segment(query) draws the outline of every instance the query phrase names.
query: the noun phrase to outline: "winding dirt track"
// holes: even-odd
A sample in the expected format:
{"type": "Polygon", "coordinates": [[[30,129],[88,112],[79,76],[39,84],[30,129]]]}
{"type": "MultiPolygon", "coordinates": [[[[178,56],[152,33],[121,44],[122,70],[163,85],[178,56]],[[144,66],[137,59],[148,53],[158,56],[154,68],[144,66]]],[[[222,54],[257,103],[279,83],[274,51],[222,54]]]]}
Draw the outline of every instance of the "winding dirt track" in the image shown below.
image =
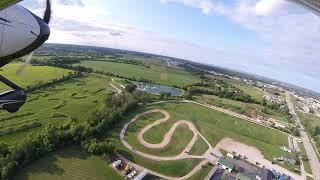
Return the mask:
{"type": "Polygon", "coordinates": [[[214,151],[212,146],[210,144],[204,137],[196,128],[192,122],[185,120],[180,120],[176,122],[164,136],[161,142],[157,144],[153,144],[148,142],[144,140],[143,135],[152,128],[157,126],[168,121],[171,117],[169,113],[163,110],[156,109],[154,110],[147,111],[138,115],[129,122],[130,123],[125,124],[120,133],[120,139],[123,145],[128,149],[136,154],[146,158],[151,159],[157,161],[172,161],[184,159],[202,159],[202,161],[191,171],[186,175],[182,177],[170,177],[157,173],[155,174],[161,177],[167,179],[185,179],[189,178],[202,168],[202,165],[206,164],[209,160],[211,156],[210,153],[214,151]],[[144,146],[148,148],[155,149],[160,149],[164,148],[170,144],[173,134],[178,126],[185,125],[192,131],[193,135],[192,139],[183,151],[179,155],[175,156],[169,156],[167,157],[151,155],[140,151],[135,150],[125,139],[125,134],[129,125],[137,120],[141,117],[153,113],[160,113],[164,115],[164,118],[155,121],[144,128],[138,133],[137,137],[140,143],[144,146]],[[186,153],[190,151],[195,143],[200,136],[207,144],[209,148],[204,154],[200,156],[190,155],[186,153]]]}

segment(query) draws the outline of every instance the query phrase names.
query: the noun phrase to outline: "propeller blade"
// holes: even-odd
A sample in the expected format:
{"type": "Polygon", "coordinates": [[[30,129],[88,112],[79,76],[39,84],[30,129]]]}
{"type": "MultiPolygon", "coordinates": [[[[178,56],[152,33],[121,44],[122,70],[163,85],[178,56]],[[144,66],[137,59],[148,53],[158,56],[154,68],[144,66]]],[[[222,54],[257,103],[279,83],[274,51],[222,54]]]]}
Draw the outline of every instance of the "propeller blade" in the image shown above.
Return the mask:
{"type": "Polygon", "coordinates": [[[32,58],[34,54],[34,52],[32,52],[25,57],[25,61],[17,71],[16,74],[19,75],[24,71],[28,64],[29,65],[31,62],[32,58]]]}
{"type": "Polygon", "coordinates": [[[51,4],[50,0],[47,0],[46,3],[46,9],[44,15],[44,19],[43,17],[44,23],[45,21],[48,25],[49,24],[51,17],[51,4]]]}

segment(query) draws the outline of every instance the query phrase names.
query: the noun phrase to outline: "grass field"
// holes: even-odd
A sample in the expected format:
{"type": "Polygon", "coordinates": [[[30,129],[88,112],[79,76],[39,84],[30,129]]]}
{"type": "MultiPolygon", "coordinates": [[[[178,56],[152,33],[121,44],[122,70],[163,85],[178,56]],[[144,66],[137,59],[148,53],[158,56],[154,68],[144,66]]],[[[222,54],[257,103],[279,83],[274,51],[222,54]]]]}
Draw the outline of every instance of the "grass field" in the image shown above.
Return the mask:
{"type": "MultiPolygon", "coordinates": [[[[312,172],[309,160],[303,160],[303,163],[305,171],[306,172],[310,174],[312,174],[312,172]]],[[[306,156],[305,148],[304,147],[302,143],[299,143],[299,148],[302,154],[306,156]]]]}
{"type": "Polygon", "coordinates": [[[137,79],[143,78],[154,81],[156,83],[173,86],[172,85],[182,86],[193,83],[199,81],[199,77],[191,74],[183,70],[172,68],[165,66],[157,65],[153,65],[149,68],[142,66],[134,65],[130,64],[118,63],[98,61],[83,61],[80,65],[86,67],[92,68],[96,70],[99,70],[116,74],[126,77],[130,78],[134,77],[137,79]]]}
{"type": "Polygon", "coordinates": [[[117,172],[107,165],[106,161],[101,157],[89,155],[78,147],[70,147],[59,151],[55,153],[50,154],[43,158],[35,162],[19,172],[13,179],[18,180],[54,180],[58,179],[63,180],[70,180],[74,179],[79,180],[97,180],[106,179],[119,180],[123,179],[117,172]]]}
{"type": "MultiPolygon", "coordinates": [[[[301,111],[297,110],[296,111],[296,112],[306,131],[309,137],[309,138],[313,138],[314,142],[315,140],[316,147],[318,152],[320,152],[320,136],[312,137],[311,133],[312,134],[316,127],[316,126],[320,126],[320,117],[319,117],[315,115],[306,113],[302,113],[301,111]]],[[[320,159],[320,157],[317,158],[320,159]]]]}
{"type": "Polygon", "coordinates": [[[34,135],[44,127],[44,125],[51,122],[56,125],[60,125],[72,120],[80,123],[87,120],[94,111],[103,108],[104,104],[103,101],[112,91],[112,89],[108,83],[110,79],[96,75],[90,75],[87,77],[70,80],[52,87],[39,91],[33,93],[28,95],[28,99],[26,103],[19,112],[12,114],[2,111],[0,113],[0,133],[5,132],[11,132],[1,136],[0,135],[0,140],[11,144],[22,142],[23,138],[29,135],[34,135]],[[22,131],[20,127],[24,125],[27,125],[38,122],[40,126],[29,128],[22,131]]]}
{"type": "MultiPolygon", "coordinates": [[[[192,121],[198,129],[207,139],[213,146],[219,142],[222,138],[227,137],[233,138],[239,141],[257,148],[264,154],[267,159],[272,160],[276,156],[280,156],[287,155],[279,147],[283,145],[288,145],[287,136],[279,132],[256,125],[248,122],[213,110],[189,103],[165,103],[145,107],[141,107],[134,113],[128,117],[128,120],[140,112],[152,109],[162,109],[167,111],[171,114],[171,119],[165,123],[158,125],[148,132],[149,142],[158,142],[160,137],[164,135],[177,120],[183,119],[192,121]]],[[[153,170],[167,175],[171,175],[172,170],[171,163],[178,163],[176,162],[154,162],[136,155],[132,153],[124,147],[118,139],[119,133],[121,128],[120,126],[111,132],[111,134],[108,134],[109,140],[114,141],[120,153],[135,162],[143,166],[153,170]]],[[[184,169],[176,168],[178,174],[183,175],[187,174],[191,168],[189,164],[196,163],[185,160],[181,160],[180,164],[188,165],[189,169],[183,168],[184,169]]],[[[207,147],[198,146],[199,149],[193,149],[192,151],[197,154],[207,147]]],[[[152,116],[148,116],[146,121],[151,121],[152,116]]],[[[130,139],[129,144],[133,145],[133,140],[130,139]]],[[[143,125],[139,123],[137,130],[143,125]]],[[[128,135],[135,139],[137,136],[128,135]]],[[[167,152],[163,151],[161,155],[165,154],[167,152]]],[[[183,141],[184,137],[179,140],[183,141]]]]}
{"type": "Polygon", "coordinates": [[[226,99],[211,95],[203,95],[196,98],[201,101],[205,101],[210,104],[213,105],[227,109],[238,113],[247,115],[251,117],[256,118],[258,114],[259,115],[278,120],[286,122],[288,122],[288,120],[285,115],[282,114],[276,111],[263,106],[257,104],[247,103],[226,99]]]}
{"type": "MultiPolygon", "coordinates": [[[[174,133],[172,137],[171,141],[167,147],[162,149],[152,149],[146,148],[142,145],[139,142],[137,138],[137,132],[138,132],[143,129],[146,125],[150,124],[156,120],[162,118],[162,114],[154,113],[155,114],[150,114],[140,118],[134,123],[129,126],[128,129],[126,136],[126,141],[136,149],[140,151],[155,155],[162,156],[175,156],[181,153],[185,149],[187,145],[191,140],[193,135],[191,131],[189,130],[187,126],[179,126],[174,133]]],[[[153,129],[150,130],[145,133],[144,138],[147,142],[152,143],[159,143],[162,141],[164,132],[160,131],[155,131],[159,134],[151,134],[150,136],[148,132],[153,131],[153,129]]]]}
{"type": "Polygon", "coordinates": [[[229,79],[222,77],[213,76],[213,77],[221,79],[234,86],[239,88],[241,90],[246,94],[248,94],[258,101],[262,101],[264,95],[265,95],[263,91],[262,90],[257,88],[253,86],[248,85],[237,80],[231,79],[229,79]]]}
{"type": "Polygon", "coordinates": [[[9,7],[7,6],[20,2],[18,1],[23,1],[21,0],[1,0],[0,5],[0,9],[4,8],[5,7],[9,7]]]}
{"type": "Polygon", "coordinates": [[[206,165],[206,166],[201,169],[201,170],[196,173],[191,177],[187,180],[200,180],[205,179],[205,178],[213,167],[209,165],[206,165]]]}
{"type": "MultiPolygon", "coordinates": [[[[46,82],[56,78],[60,78],[64,75],[66,75],[70,72],[74,71],[65,69],[46,66],[35,66],[29,65],[25,68],[26,69],[20,73],[22,74],[17,75],[16,72],[17,72],[19,68],[21,68],[22,64],[16,63],[12,63],[14,64],[9,64],[5,66],[0,69],[0,74],[4,76],[10,80],[14,82],[23,88],[26,88],[27,86],[34,85],[39,82],[46,82]]],[[[1,83],[0,86],[0,91],[10,89],[1,83]]]]}

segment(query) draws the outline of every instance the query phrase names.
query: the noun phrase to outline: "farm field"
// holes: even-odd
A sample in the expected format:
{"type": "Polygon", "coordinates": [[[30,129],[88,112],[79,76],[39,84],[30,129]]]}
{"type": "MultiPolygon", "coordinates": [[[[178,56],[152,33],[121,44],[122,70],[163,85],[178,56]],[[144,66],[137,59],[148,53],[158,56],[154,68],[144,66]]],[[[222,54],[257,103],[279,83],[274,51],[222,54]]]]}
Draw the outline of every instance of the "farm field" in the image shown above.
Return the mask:
{"type": "MultiPolygon", "coordinates": [[[[229,137],[237,140],[241,142],[255,147],[261,151],[265,158],[271,161],[276,156],[282,156],[287,154],[279,148],[282,146],[288,146],[287,135],[281,133],[270,129],[264,128],[259,126],[237,118],[206,108],[190,103],[163,103],[139,108],[136,113],[132,114],[130,118],[134,117],[138,113],[153,109],[161,109],[170,113],[171,117],[168,121],[157,126],[146,132],[145,139],[149,142],[159,142],[164,135],[172,126],[177,120],[188,120],[193,122],[202,135],[206,138],[213,147],[224,137],[229,137]]],[[[109,140],[114,141],[120,154],[123,155],[134,162],[157,172],[167,175],[171,175],[171,168],[170,164],[179,162],[186,166],[192,164],[194,165],[188,169],[184,168],[184,169],[177,168],[174,176],[182,176],[187,174],[199,161],[197,160],[181,160],[172,162],[167,161],[155,162],[151,164],[145,162],[151,161],[141,157],[133,153],[129,150],[125,148],[119,140],[119,133],[122,126],[109,133],[109,140]],[[166,166],[161,166],[164,164],[169,164],[166,166]]],[[[133,140],[133,138],[137,138],[137,133],[144,125],[140,119],[133,123],[126,135],[127,142],[135,148],[139,149],[143,152],[152,153],[161,156],[167,155],[165,151],[159,152],[152,150],[143,151],[142,145],[137,145],[137,140],[133,140]],[[136,130],[135,135],[132,135],[134,129],[136,130]]],[[[153,114],[143,118],[145,119],[145,124],[152,122],[152,117],[155,121],[162,116],[153,114]]],[[[199,153],[205,151],[206,146],[197,146],[199,147],[192,150],[192,151],[198,154],[199,153]]],[[[176,153],[181,149],[182,144],[176,146],[176,153]]],[[[188,140],[179,139],[187,145],[188,140]]],[[[183,128],[176,133],[182,133],[183,128]]],[[[201,142],[197,142],[196,143],[201,144],[201,142]]]]}
{"type": "Polygon", "coordinates": [[[147,67],[129,64],[99,61],[84,61],[81,63],[75,65],[79,65],[93,69],[120,75],[124,77],[131,78],[135,77],[137,79],[143,78],[154,81],[156,83],[172,86],[174,85],[178,86],[182,86],[196,82],[200,81],[198,76],[189,73],[183,70],[168,67],[159,65],[151,65],[149,69],[147,67]]]}
{"type": "Polygon", "coordinates": [[[197,97],[198,102],[199,101],[204,101],[209,104],[227,109],[233,111],[237,113],[244,114],[254,118],[258,115],[260,115],[278,120],[286,122],[288,122],[288,120],[286,116],[276,111],[263,106],[257,104],[247,103],[216,97],[218,96],[208,95],[202,95],[197,97]]]}
{"type": "Polygon", "coordinates": [[[104,100],[113,90],[109,85],[110,79],[96,75],[90,75],[86,77],[73,79],[40,91],[37,91],[28,95],[28,99],[25,105],[19,112],[12,114],[2,111],[0,113],[0,140],[12,145],[13,144],[21,142],[25,136],[37,134],[47,123],[51,123],[55,125],[61,125],[70,121],[76,121],[80,123],[86,121],[92,113],[104,107],[104,100]]]}
{"type": "Polygon", "coordinates": [[[51,180],[59,179],[62,180],[71,180],[69,179],[85,180],[90,179],[95,180],[108,179],[117,180],[121,180],[124,178],[119,175],[112,168],[108,166],[107,162],[101,157],[91,155],[87,153],[79,147],[69,147],[48,155],[35,162],[19,172],[13,179],[18,180],[44,180],[42,179],[51,180]]]}
{"type": "MultiPolygon", "coordinates": [[[[56,78],[60,78],[64,75],[66,75],[70,73],[74,71],[60,68],[45,66],[37,66],[27,65],[27,66],[24,71],[20,72],[22,73],[18,75],[16,73],[18,70],[23,65],[20,63],[13,63],[5,66],[0,69],[0,74],[19,85],[20,87],[25,88],[30,85],[34,85],[40,82],[47,82],[51,80],[56,78]]],[[[10,89],[1,83],[0,86],[0,91],[10,89]]]]}

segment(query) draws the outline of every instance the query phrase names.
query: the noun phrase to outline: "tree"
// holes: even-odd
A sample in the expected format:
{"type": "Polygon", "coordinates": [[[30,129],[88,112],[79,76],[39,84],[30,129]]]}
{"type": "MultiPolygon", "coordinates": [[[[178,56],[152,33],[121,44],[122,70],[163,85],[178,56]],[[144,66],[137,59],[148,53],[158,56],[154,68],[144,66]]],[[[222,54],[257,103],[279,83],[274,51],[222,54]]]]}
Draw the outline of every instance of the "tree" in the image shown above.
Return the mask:
{"type": "Polygon", "coordinates": [[[0,142],[0,155],[4,157],[8,155],[7,154],[9,153],[9,148],[7,144],[3,142],[0,142]]]}
{"type": "Polygon", "coordinates": [[[317,136],[320,135],[320,126],[316,126],[313,133],[313,136],[317,136]]]}
{"type": "Polygon", "coordinates": [[[267,106],[267,101],[264,97],[262,101],[262,106],[267,106]]]}
{"type": "Polygon", "coordinates": [[[137,87],[135,84],[128,84],[125,88],[127,92],[131,93],[135,91],[137,87]]]}

